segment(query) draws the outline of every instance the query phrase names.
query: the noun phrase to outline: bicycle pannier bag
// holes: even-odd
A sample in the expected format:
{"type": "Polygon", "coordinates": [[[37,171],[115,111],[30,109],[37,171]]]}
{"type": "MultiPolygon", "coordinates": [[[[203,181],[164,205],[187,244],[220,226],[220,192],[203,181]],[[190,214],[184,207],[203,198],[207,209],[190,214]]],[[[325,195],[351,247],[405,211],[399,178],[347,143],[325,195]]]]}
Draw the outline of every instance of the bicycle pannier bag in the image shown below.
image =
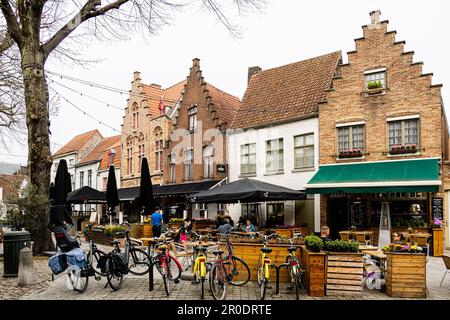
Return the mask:
{"type": "Polygon", "coordinates": [[[125,254],[114,252],[112,252],[111,254],[112,266],[110,267],[114,268],[111,270],[116,270],[121,272],[123,274],[127,274],[128,272],[128,266],[127,259],[125,255],[125,254]]]}
{"type": "Polygon", "coordinates": [[[51,257],[50,258],[48,262],[50,268],[55,275],[59,274],[66,270],[67,266],[67,263],[66,256],[63,252],[63,254],[58,254],[51,257]]]}
{"type": "Polygon", "coordinates": [[[57,246],[62,250],[60,251],[67,252],[73,250],[71,249],[79,248],[79,245],[77,241],[69,235],[67,231],[64,227],[60,226],[56,226],[53,230],[57,244],[57,246]]]}
{"type": "Polygon", "coordinates": [[[110,256],[109,254],[107,254],[100,256],[100,257],[97,264],[97,268],[99,268],[100,269],[102,273],[106,273],[108,269],[107,270],[106,264],[107,260],[111,257],[110,256]]]}
{"type": "Polygon", "coordinates": [[[76,248],[66,253],[67,258],[67,262],[68,266],[73,266],[80,269],[83,269],[85,262],[84,253],[82,249],[80,248],[76,248]]]}

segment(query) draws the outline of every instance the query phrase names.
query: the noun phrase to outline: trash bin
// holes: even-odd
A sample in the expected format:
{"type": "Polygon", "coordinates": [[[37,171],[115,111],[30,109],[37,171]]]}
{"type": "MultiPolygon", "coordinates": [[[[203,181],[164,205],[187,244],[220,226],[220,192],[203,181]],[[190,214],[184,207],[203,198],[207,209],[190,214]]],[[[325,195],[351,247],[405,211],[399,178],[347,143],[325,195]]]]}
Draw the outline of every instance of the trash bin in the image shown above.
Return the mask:
{"type": "Polygon", "coordinates": [[[3,251],[4,251],[3,257],[4,263],[4,272],[3,277],[18,277],[19,260],[19,256],[20,250],[26,246],[30,248],[31,242],[31,237],[30,232],[26,231],[9,231],[4,233],[3,251]]]}

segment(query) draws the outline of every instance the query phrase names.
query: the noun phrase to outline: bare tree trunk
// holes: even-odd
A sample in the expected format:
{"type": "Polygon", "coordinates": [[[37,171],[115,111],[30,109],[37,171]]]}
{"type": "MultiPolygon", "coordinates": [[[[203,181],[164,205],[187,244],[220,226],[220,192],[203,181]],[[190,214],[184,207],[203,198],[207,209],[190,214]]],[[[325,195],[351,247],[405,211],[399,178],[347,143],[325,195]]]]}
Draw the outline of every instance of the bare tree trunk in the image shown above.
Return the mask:
{"type": "MultiPolygon", "coordinates": [[[[36,190],[41,193],[48,199],[49,195],[51,159],[48,124],[49,115],[47,86],[44,74],[44,56],[39,47],[31,40],[21,48],[23,77],[24,81],[24,90],[26,109],[26,122],[28,130],[28,148],[29,154],[28,161],[29,175],[30,183],[37,187],[36,190]]],[[[34,215],[39,222],[39,227],[31,231],[37,254],[49,249],[50,239],[47,227],[49,220],[49,206],[44,206],[34,215]]]]}

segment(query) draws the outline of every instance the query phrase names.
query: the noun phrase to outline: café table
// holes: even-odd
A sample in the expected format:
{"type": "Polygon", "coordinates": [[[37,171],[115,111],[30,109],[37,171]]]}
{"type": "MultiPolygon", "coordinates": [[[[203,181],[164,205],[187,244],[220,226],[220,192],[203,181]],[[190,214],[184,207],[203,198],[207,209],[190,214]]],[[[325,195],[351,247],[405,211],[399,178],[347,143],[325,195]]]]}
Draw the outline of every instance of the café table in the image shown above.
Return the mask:
{"type": "Polygon", "coordinates": [[[154,256],[153,255],[155,244],[165,241],[169,240],[172,238],[162,237],[157,237],[159,238],[153,237],[149,237],[151,238],[145,237],[147,238],[139,238],[144,244],[147,243],[147,252],[150,257],[154,256]]]}
{"type": "Polygon", "coordinates": [[[431,236],[430,234],[426,233],[403,233],[403,235],[407,242],[413,242],[420,246],[425,246],[428,244],[428,240],[431,236]]]}
{"type": "Polygon", "coordinates": [[[364,254],[371,256],[372,258],[376,258],[379,262],[380,266],[380,270],[382,274],[385,274],[387,257],[385,253],[383,251],[379,250],[362,250],[361,252],[364,254]]]}

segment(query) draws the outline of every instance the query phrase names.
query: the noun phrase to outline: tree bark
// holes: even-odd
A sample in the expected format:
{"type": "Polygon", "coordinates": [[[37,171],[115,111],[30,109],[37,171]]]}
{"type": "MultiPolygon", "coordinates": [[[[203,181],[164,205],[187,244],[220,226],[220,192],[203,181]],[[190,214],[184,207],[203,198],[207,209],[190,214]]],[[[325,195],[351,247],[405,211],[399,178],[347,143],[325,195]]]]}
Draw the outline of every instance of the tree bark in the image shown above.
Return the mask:
{"type": "MultiPolygon", "coordinates": [[[[36,43],[31,39],[21,47],[21,60],[24,84],[24,90],[26,109],[26,121],[28,132],[28,148],[29,154],[28,158],[29,182],[35,186],[47,199],[49,198],[50,172],[52,163],[50,149],[48,123],[49,116],[47,84],[44,74],[44,54],[36,43]]],[[[49,220],[49,206],[45,206],[34,215],[39,222],[39,227],[31,231],[36,253],[40,253],[49,249],[50,243],[49,232],[47,228],[49,220]]]]}

